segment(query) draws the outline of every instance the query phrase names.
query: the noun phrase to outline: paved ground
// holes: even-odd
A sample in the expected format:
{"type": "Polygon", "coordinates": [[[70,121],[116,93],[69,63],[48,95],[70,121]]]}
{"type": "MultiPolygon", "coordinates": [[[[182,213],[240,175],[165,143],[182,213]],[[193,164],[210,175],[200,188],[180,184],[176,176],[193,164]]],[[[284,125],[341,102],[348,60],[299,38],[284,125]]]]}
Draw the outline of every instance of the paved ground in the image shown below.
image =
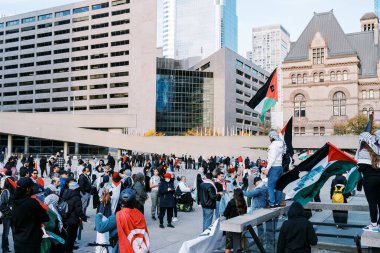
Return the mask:
{"type": "MultiPolygon", "coordinates": [[[[158,221],[152,221],[150,213],[150,209],[151,203],[149,198],[145,205],[145,214],[151,239],[151,252],[160,253],[177,253],[184,241],[192,239],[198,236],[202,228],[202,212],[201,208],[194,204],[195,210],[190,213],[179,212],[178,217],[179,221],[174,223],[175,228],[170,228],[160,229],[158,226],[158,221]]],[[[88,213],[90,217],[89,221],[84,224],[84,229],[80,243],[80,249],[75,252],[95,252],[94,248],[86,247],[87,243],[95,241],[96,235],[94,228],[94,222],[95,210],[91,208],[88,213]]],[[[362,213],[356,212],[349,215],[349,223],[363,224],[367,224],[369,219],[368,213],[362,213]]],[[[334,227],[316,228],[321,232],[326,232],[334,234],[353,234],[360,233],[362,229],[348,230],[343,231],[338,230],[334,227]]],[[[330,202],[329,193],[330,180],[321,191],[321,196],[322,202],[330,202]]],[[[196,171],[193,170],[184,172],[177,175],[187,175],[189,185],[193,185],[194,180],[196,176],[196,171]]],[[[313,213],[317,216],[323,217],[329,221],[332,221],[331,211],[324,211],[319,213],[313,213]]],[[[334,238],[329,239],[323,239],[323,241],[346,243],[351,244],[351,240],[342,241],[342,239],[334,238]]],[[[354,199],[353,201],[361,203],[366,200],[363,197],[354,199]]],[[[141,171],[141,168],[133,168],[134,173],[141,171]]],[[[0,233],[2,232],[2,228],[0,228],[0,233]]]]}

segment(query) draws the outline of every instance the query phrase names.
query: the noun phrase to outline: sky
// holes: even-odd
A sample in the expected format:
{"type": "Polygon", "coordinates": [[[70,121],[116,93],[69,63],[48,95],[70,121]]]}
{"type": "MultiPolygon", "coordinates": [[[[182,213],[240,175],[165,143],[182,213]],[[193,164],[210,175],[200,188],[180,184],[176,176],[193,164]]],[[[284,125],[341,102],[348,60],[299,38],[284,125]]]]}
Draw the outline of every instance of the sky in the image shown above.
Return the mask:
{"type": "MultiPolygon", "coordinates": [[[[360,17],[367,12],[373,11],[374,7],[373,0],[236,0],[237,4],[238,26],[238,50],[241,55],[245,56],[246,51],[251,50],[251,42],[252,44],[251,31],[252,27],[275,24],[280,24],[290,33],[291,41],[296,41],[312,17],[314,12],[326,12],[332,9],[338,21],[346,33],[355,32],[360,31],[360,17]]],[[[80,2],[77,0],[0,0],[0,14],[15,14],[42,9],[75,2],[80,2]]],[[[158,3],[157,43],[158,47],[162,45],[162,15],[161,11],[162,7],[162,0],[156,0],[158,3]]]]}

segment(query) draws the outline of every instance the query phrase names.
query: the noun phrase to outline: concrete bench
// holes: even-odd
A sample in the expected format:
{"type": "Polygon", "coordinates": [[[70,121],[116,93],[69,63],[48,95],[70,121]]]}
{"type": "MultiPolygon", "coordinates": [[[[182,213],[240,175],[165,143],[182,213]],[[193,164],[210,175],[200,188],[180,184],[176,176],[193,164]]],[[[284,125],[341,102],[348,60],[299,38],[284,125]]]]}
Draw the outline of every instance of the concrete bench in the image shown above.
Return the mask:
{"type": "Polygon", "coordinates": [[[376,253],[380,252],[380,233],[376,233],[367,231],[363,231],[363,233],[361,237],[361,242],[362,246],[372,248],[372,252],[375,253],[376,253]]]}
{"type": "Polygon", "coordinates": [[[326,210],[330,210],[349,211],[362,211],[369,212],[369,207],[367,203],[365,204],[359,204],[341,203],[343,204],[337,203],[328,203],[314,202],[310,202],[303,207],[306,209],[312,209],[316,210],[317,209],[326,210]]]}

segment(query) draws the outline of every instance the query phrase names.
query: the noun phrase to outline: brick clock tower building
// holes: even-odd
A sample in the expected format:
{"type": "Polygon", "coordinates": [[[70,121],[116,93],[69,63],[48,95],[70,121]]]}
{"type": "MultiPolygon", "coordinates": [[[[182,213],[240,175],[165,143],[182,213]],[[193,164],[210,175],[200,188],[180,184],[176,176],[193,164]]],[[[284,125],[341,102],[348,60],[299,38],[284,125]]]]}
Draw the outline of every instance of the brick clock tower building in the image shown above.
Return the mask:
{"type": "Polygon", "coordinates": [[[294,115],[293,132],[297,135],[329,135],[333,134],[334,125],[345,121],[361,113],[367,115],[373,111],[378,112],[380,108],[380,81],[379,77],[380,69],[379,58],[380,60],[378,17],[373,13],[367,13],[360,19],[361,27],[361,32],[345,34],[332,11],[324,13],[314,13],[313,17],[296,42],[292,43],[291,48],[282,65],[283,75],[284,111],[284,122],[294,115]]]}

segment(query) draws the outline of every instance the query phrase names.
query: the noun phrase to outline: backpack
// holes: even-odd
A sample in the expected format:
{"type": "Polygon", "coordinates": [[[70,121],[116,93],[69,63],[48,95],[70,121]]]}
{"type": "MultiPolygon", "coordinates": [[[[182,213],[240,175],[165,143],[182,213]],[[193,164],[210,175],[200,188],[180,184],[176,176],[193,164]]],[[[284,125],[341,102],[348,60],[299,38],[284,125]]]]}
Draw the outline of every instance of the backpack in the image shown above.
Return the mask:
{"type": "Polygon", "coordinates": [[[67,219],[69,215],[69,206],[67,202],[61,199],[60,199],[57,205],[57,208],[59,213],[63,219],[67,219]]]}
{"type": "Polygon", "coordinates": [[[343,189],[346,187],[343,185],[336,185],[334,189],[334,191],[332,197],[332,202],[335,203],[344,203],[343,189]]]}

